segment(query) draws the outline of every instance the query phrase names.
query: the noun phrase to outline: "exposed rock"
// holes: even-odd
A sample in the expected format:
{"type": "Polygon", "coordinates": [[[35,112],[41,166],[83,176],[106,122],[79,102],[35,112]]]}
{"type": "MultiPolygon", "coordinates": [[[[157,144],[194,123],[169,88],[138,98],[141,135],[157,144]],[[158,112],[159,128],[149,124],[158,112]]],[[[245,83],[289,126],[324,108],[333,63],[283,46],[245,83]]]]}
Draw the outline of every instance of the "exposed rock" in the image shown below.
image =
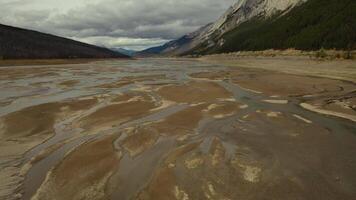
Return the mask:
{"type": "MultiPolygon", "coordinates": [[[[206,42],[208,49],[218,45],[222,46],[225,41],[220,37],[224,34],[235,28],[244,22],[248,21],[255,17],[261,17],[265,18],[269,17],[278,12],[284,14],[290,10],[295,6],[299,4],[308,1],[306,0],[240,0],[229,8],[215,23],[207,25],[203,27],[192,33],[188,34],[177,40],[172,41],[163,45],[159,51],[153,52],[159,54],[182,55],[192,50],[196,47],[206,42]]],[[[154,47],[155,50],[159,47],[154,47]]],[[[149,51],[149,49],[144,51],[145,52],[149,51]]]]}

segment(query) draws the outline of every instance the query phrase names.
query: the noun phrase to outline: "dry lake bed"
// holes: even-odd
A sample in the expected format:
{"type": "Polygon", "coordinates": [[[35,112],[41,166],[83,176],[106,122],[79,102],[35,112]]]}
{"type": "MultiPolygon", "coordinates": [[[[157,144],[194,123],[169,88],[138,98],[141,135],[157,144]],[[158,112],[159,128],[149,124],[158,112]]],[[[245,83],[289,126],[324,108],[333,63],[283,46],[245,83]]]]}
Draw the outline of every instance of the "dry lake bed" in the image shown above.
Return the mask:
{"type": "Polygon", "coordinates": [[[202,199],[221,200],[337,200],[356,200],[356,85],[353,81],[314,76],[309,76],[268,70],[259,68],[223,65],[216,62],[187,59],[139,59],[123,61],[108,60],[89,63],[46,66],[13,66],[0,68],[0,199],[67,200],[73,199],[152,200],[198,200],[202,199]]]}

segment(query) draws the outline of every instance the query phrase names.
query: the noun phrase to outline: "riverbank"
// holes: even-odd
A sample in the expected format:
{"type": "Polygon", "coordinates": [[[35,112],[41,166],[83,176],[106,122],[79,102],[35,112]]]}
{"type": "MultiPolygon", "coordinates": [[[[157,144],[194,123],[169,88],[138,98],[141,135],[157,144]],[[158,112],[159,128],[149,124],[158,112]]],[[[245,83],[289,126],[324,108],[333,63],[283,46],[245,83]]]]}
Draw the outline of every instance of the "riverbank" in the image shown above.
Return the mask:
{"type": "MultiPolygon", "coordinates": [[[[107,61],[76,65],[9,67],[0,68],[1,89],[0,102],[0,199],[93,199],[209,199],[259,199],[266,195],[275,194],[274,198],[342,199],[351,200],[356,194],[354,162],[355,163],[356,124],[351,121],[307,111],[301,105],[320,105],[324,109],[335,109],[352,114],[355,103],[354,82],[326,78],[284,73],[283,72],[250,67],[248,60],[242,67],[229,65],[216,61],[199,61],[195,59],[139,59],[128,61],[107,61]],[[291,191],[286,197],[281,191],[291,191]],[[315,184],[326,186],[315,188],[315,184]],[[69,178],[78,175],[75,179],[69,178]]],[[[261,66],[269,60],[258,60],[261,66]]],[[[293,65],[294,61],[288,60],[287,65],[293,65]]]]}
{"type": "Polygon", "coordinates": [[[233,67],[250,68],[260,69],[281,72],[291,74],[300,75],[321,77],[356,82],[356,60],[338,59],[334,59],[330,60],[326,59],[318,59],[312,58],[307,55],[294,54],[281,51],[279,56],[269,56],[261,51],[259,55],[248,54],[248,52],[241,53],[221,54],[204,56],[197,59],[202,61],[219,64],[222,64],[233,67]]]}
{"type": "Polygon", "coordinates": [[[242,51],[226,53],[216,54],[207,55],[202,57],[220,57],[239,58],[252,57],[269,58],[267,57],[274,58],[308,58],[314,60],[351,60],[356,59],[356,50],[329,50],[321,49],[317,51],[305,51],[293,49],[280,50],[276,50],[270,49],[271,50],[255,51],[242,51]]]}
{"type": "Polygon", "coordinates": [[[0,59],[0,67],[17,66],[24,66],[43,65],[55,65],[74,64],[84,64],[92,62],[110,60],[114,61],[117,60],[123,60],[121,59],[114,58],[112,59],[100,59],[94,58],[90,59],[91,58],[87,59],[14,59],[4,60],[0,59]]]}
{"type": "Polygon", "coordinates": [[[322,114],[345,118],[354,121],[356,116],[356,60],[317,60],[302,56],[279,56],[275,57],[257,56],[237,56],[234,54],[227,55],[222,54],[207,56],[198,59],[204,62],[212,63],[229,66],[232,72],[236,71],[237,83],[248,90],[269,95],[272,97],[296,97],[305,103],[300,105],[310,104],[310,106],[301,106],[305,109],[322,114]]]}

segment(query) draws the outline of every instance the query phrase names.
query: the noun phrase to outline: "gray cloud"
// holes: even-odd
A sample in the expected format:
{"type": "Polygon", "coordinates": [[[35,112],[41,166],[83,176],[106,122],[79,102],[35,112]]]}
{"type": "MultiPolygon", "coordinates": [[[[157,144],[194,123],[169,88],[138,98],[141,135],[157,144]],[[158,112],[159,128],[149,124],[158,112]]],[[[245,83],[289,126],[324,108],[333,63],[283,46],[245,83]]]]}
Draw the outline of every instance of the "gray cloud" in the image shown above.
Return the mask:
{"type": "Polygon", "coordinates": [[[0,4],[0,23],[3,23],[38,30],[99,45],[104,45],[108,47],[118,47],[118,45],[135,49],[144,48],[162,43],[168,40],[174,39],[181,36],[217,19],[229,6],[237,0],[183,0],[179,1],[171,0],[77,0],[75,4],[72,3],[73,0],[62,0],[60,4],[56,3],[59,0],[25,0],[21,1],[17,0],[2,0],[6,2],[0,4]]]}

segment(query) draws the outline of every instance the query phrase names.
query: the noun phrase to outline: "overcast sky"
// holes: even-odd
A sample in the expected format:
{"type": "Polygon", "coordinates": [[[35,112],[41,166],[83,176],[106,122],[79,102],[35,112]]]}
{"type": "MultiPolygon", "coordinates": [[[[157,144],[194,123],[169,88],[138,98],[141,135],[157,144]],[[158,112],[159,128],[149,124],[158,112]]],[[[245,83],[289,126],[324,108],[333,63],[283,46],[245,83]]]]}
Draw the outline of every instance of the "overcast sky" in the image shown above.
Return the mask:
{"type": "Polygon", "coordinates": [[[98,45],[109,47],[121,47],[136,50],[158,45],[181,36],[187,33],[191,32],[204,25],[215,20],[224,13],[226,9],[238,0],[0,0],[0,23],[15,26],[32,29],[66,37],[98,45]]]}

